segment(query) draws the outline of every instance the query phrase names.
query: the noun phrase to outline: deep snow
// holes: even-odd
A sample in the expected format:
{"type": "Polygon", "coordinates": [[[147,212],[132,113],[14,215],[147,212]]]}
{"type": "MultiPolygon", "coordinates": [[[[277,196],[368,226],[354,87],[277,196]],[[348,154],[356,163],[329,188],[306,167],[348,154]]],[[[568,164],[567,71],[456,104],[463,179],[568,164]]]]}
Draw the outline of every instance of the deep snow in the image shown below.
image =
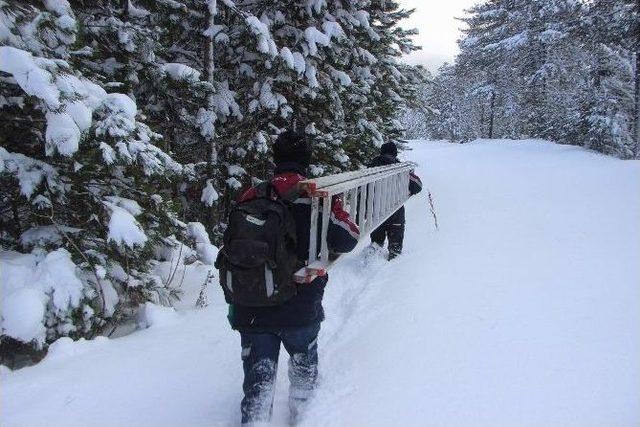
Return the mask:
{"type": "MultiPolygon", "coordinates": [[[[480,141],[463,145],[415,141],[405,157],[421,164],[417,172],[434,195],[440,229],[434,229],[425,191],[407,203],[407,232],[404,255],[390,264],[378,256],[366,256],[362,245],[333,269],[325,300],[327,315],[320,338],[322,384],[303,424],[329,426],[632,426],[640,423],[640,162],[616,160],[579,149],[537,141],[480,141]]],[[[151,327],[122,338],[80,342],[58,341],[41,364],[13,372],[0,369],[1,426],[226,426],[238,424],[242,377],[239,338],[226,324],[226,307],[216,285],[208,289],[209,308],[192,309],[207,270],[202,266],[187,275],[185,299],[178,311],[149,305],[141,322],[151,327]]],[[[286,357],[282,352],[273,425],[286,421],[286,357]]]]}

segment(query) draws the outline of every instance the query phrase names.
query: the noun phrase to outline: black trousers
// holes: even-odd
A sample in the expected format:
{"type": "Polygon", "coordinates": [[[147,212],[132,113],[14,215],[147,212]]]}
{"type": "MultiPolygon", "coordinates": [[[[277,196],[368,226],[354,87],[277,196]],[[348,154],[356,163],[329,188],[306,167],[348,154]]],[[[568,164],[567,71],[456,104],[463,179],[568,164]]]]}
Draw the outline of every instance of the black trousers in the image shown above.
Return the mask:
{"type": "Polygon", "coordinates": [[[384,246],[385,239],[388,239],[389,260],[394,258],[402,253],[404,235],[405,225],[404,221],[392,221],[396,218],[392,217],[371,233],[371,238],[372,242],[380,246],[384,246]]]}
{"type": "Polygon", "coordinates": [[[280,346],[282,343],[290,356],[289,363],[289,372],[290,388],[289,403],[292,421],[295,421],[311,396],[317,384],[318,370],[318,363],[317,340],[320,327],[320,322],[305,327],[283,328],[263,328],[255,330],[245,329],[240,329],[244,378],[243,386],[244,398],[241,403],[242,425],[257,422],[270,422],[273,403],[275,383],[280,346]]]}

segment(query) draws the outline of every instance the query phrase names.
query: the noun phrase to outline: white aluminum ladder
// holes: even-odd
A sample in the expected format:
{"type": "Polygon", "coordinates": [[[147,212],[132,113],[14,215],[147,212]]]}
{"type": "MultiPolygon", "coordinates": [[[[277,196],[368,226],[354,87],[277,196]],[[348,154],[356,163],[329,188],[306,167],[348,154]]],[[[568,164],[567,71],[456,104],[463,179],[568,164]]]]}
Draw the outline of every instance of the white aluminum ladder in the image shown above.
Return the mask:
{"type": "Polygon", "coordinates": [[[360,231],[360,239],[367,237],[369,233],[377,228],[406,202],[410,195],[409,190],[410,173],[417,165],[411,162],[403,162],[391,165],[370,168],[302,181],[301,188],[311,197],[311,222],[309,242],[309,257],[305,266],[295,273],[295,280],[299,283],[309,283],[318,276],[324,276],[332,263],[329,257],[327,237],[333,195],[342,198],[344,209],[349,213],[352,220],[357,223],[360,231]],[[320,236],[318,232],[318,217],[322,218],[320,236]],[[320,237],[320,250],[318,254],[318,237],[320,237]]]}

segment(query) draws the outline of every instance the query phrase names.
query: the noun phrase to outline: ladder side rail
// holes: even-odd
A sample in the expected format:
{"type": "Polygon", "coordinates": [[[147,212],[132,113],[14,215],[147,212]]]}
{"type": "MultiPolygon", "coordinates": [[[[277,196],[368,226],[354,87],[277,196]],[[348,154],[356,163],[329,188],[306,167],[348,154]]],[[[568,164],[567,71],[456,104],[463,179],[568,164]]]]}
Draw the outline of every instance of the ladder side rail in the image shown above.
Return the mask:
{"type": "Polygon", "coordinates": [[[401,184],[403,180],[403,174],[399,174],[396,176],[394,188],[395,197],[394,198],[394,204],[397,205],[402,200],[404,196],[404,192],[401,189],[401,184]]]}
{"type": "Polygon", "coordinates": [[[388,180],[388,190],[389,192],[387,200],[387,207],[388,205],[387,211],[389,211],[393,208],[395,200],[396,191],[395,190],[395,186],[396,180],[398,175],[392,175],[388,180]]]}
{"type": "Polygon", "coordinates": [[[389,166],[385,166],[370,168],[366,168],[356,171],[346,172],[338,174],[309,179],[302,181],[303,184],[310,183],[315,184],[316,188],[321,188],[339,184],[352,182],[355,179],[371,176],[381,173],[387,172],[399,168],[402,164],[396,164],[389,166]]]}
{"type": "Polygon", "coordinates": [[[317,259],[317,235],[318,231],[317,226],[318,226],[319,202],[319,198],[315,197],[311,197],[311,202],[310,230],[309,241],[309,245],[308,260],[307,265],[313,264],[317,259]]]}
{"type": "Polygon", "coordinates": [[[327,238],[330,219],[332,196],[330,195],[323,198],[322,203],[322,218],[321,239],[321,243],[320,260],[324,263],[328,262],[329,258],[329,254],[328,243],[327,238]]]}
{"type": "Polygon", "coordinates": [[[371,222],[372,228],[373,230],[373,226],[377,221],[376,211],[377,209],[377,199],[379,198],[380,192],[378,182],[377,180],[373,182],[373,188],[374,188],[372,204],[371,203],[372,209],[371,222]]]}
{"type": "Polygon", "coordinates": [[[374,175],[363,176],[352,180],[351,181],[339,183],[327,186],[320,186],[312,180],[302,181],[303,188],[305,188],[310,195],[322,196],[327,193],[331,193],[335,194],[347,190],[356,186],[399,173],[406,170],[411,170],[413,166],[409,165],[404,165],[404,166],[390,170],[382,171],[374,175]]]}
{"type": "Polygon", "coordinates": [[[403,174],[399,174],[397,177],[396,182],[396,190],[395,188],[396,196],[396,204],[399,203],[404,196],[404,192],[402,190],[403,174]]]}
{"type": "Polygon", "coordinates": [[[384,178],[383,204],[382,207],[382,216],[386,215],[389,210],[390,210],[391,206],[390,202],[391,196],[391,182],[394,175],[384,178]]]}
{"type": "Polygon", "coordinates": [[[398,179],[400,175],[400,174],[396,175],[392,178],[391,186],[390,203],[390,209],[392,209],[395,207],[399,200],[398,195],[398,179]]]}
{"type": "Polygon", "coordinates": [[[374,221],[374,226],[381,224],[380,219],[382,213],[381,210],[382,204],[383,188],[383,184],[382,180],[376,180],[376,196],[374,202],[374,221]]]}
{"type": "Polygon", "coordinates": [[[371,232],[371,215],[373,203],[374,190],[372,181],[366,184],[367,188],[366,198],[363,200],[364,208],[364,215],[362,219],[364,224],[364,229],[366,233],[371,232]]]}
{"type": "Polygon", "coordinates": [[[378,216],[378,224],[380,224],[384,221],[379,220],[386,214],[385,204],[385,200],[388,195],[387,186],[387,179],[385,178],[380,181],[380,183],[381,189],[379,203],[378,216]]]}
{"type": "Polygon", "coordinates": [[[393,175],[387,178],[386,179],[387,183],[386,185],[386,189],[385,208],[385,213],[389,211],[390,211],[393,206],[394,189],[393,185],[395,178],[398,175],[393,175]]]}
{"type": "Polygon", "coordinates": [[[355,221],[356,217],[358,201],[357,194],[358,196],[358,191],[359,187],[355,186],[357,187],[355,187],[349,191],[349,213],[351,218],[355,221]]]}
{"type": "Polygon", "coordinates": [[[360,186],[359,197],[359,212],[357,217],[358,221],[358,226],[362,235],[366,233],[366,219],[365,217],[366,213],[367,195],[367,191],[368,185],[366,184],[360,186]]]}
{"type": "Polygon", "coordinates": [[[404,185],[403,189],[402,189],[405,195],[406,199],[408,199],[411,195],[409,190],[410,182],[411,177],[410,176],[411,171],[407,171],[407,172],[403,174],[404,180],[404,185]]]}
{"type": "Polygon", "coordinates": [[[398,179],[401,175],[399,174],[393,176],[391,184],[390,204],[392,209],[398,202],[398,179]]]}
{"type": "Polygon", "coordinates": [[[387,185],[387,178],[385,177],[380,180],[380,185],[381,189],[380,194],[378,212],[378,223],[380,223],[379,220],[386,212],[385,206],[386,202],[386,197],[388,196],[387,185]]]}
{"type": "Polygon", "coordinates": [[[403,162],[399,163],[369,168],[365,168],[355,171],[346,172],[338,174],[304,180],[303,183],[307,183],[311,182],[315,183],[318,188],[325,187],[333,185],[351,181],[357,178],[365,177],[385,172],[392,171],[396,169],[401,169],[408,166],[415,167],[415,164],[411,162],[403,162]]]}
{"type": "Polygon", "coordinates": [[[367,203],[366,218],[366,229],[368,233],[374,230],[372,226],[373,222],[373,207],[375,195],[376,188],[375,187],[375,182],[370,182],[372,183],[368,183],[368,195],[366,203],[367,203]]]}

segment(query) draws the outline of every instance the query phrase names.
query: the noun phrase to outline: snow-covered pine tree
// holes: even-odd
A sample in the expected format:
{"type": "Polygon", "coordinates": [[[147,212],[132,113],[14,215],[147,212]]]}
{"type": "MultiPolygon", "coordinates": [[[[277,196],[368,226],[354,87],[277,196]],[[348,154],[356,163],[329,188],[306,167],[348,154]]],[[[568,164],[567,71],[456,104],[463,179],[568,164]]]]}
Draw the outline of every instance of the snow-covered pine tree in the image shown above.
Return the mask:
{"type": "Polygon", "coordinates": [[[249,73],[243,58],[248,56],[268,63],[279,53],[267,27],[243,5],[236,6],[233,2],[209,0],[206,4],[203,24],[196,27],[202,30],[204,49],[200,56],[203,61],[203,74],[208,82],[214,87],[214,92],[207,97],[206,107],[199,109],[198,122],[208,150],[207,155],[208,162],[206,186],[201,198],[205,204],[211,205],[206,194],[220,196],[217,205],[217,213],[207,225],[215,225],[212,230],[219,239],[224,225],[224,219],[233,200],[242,187],[253,183],[246,167],[252,165],[259,169],[264,169],[264,154],[267,150],[261,135],[242,125],[245,115],[248,111],[247,104],[243,98],[241,92],[253,86],[253,81],[246,81],[256,76],[249,73]],[[254,143],[254,139],[259,139],[258,145],[254,143]]]}
{"type": "Polygon", "coordinates": [[[477,119],[474,118],[474,112],[473,103],[468,100],[466,89],[469,83],[464,76],[457,75],[455,67],[449,64],[444,64],[439,69],[431,85],[427,86],[426,102],[431,108],[431,112],[427,115],[426,127],[431,136],[436,139],[444,139],[456,142],[466,141],[477,137],[476,130],[477,119]]]}
{"type": "Polygon", "coordinates": [[[599,44],[593,47],[592,56],[592,90],[585,98],[585,105],[584,128],[586,135],[585,146],[604,153],[625,158],[633,157],[634,144],[633,139],[633,112],[634,108],[632,76],[628,53],[613,49],[603,44],[599,44]]]}
{"type": "Polygon", "coordinates": [[[486,2],[475,5],[467,11],[469,16],[462,19],[468,26],[463,31],[465,38],[459,42],[461,51],[456,60],[456,69],[457,78],[465,80],[470,85],[463,91],[467,94],[468,102],[472,102],[475,106],[474,110],[478,116],[477,125],[465,132],[465,139],[470,139],[474,137],[493,137],[495,128],[500,126],[500,102],[505,92],[509,91],[509,67],[505,47],[499,44],[503,37],[508,13],[503,3],[497,2],[486,2]]]}
{"type": "Polygon", "coordinates": [[[597,0],[590,3],[588,11],[581,21],[580,39],[588,49],[591,66],[590,83],[590,90],[585,97],[585,106],[584,125],[587,146],[596,150],[625,158],[637,156],[638,142],[638,128],[640,109],[640,81],[638,57],[638,48],[640,41],[639,7],[636,1],[628,0],[605,1],[597,0]]]}
{"type": "MultiPolygon", "coordinates": [[[[268,145],[283,128],[292,127],[307,133],[314,143],[314,155],[312,173],[321,174],[346,169],[349,157],[345,155],[341,136],[344,125],[344,113],[341,97],[351,83],[349,76],[335,60],[340,54],[333,54],[347,38],[342,25],[348,18],[346,10],[338,2],[339,13],[331,12],[332,2],[293,2],[272,0],[254,2],[249,9],[250,14],[261,17],[256,26],[262,25],[271,33],[278,48],[276,57],[266,57],[243,51],[242,61],[245,90],[239,90],[241,103],[248,106],[248,113],[243,125],[238,130],[247,129],[251,132],[244,136],[236,134],[234,138],[249,142],[248,151],[256,151],[257,156],[263,157],[268,145]]],[[[251,172],[255,179],[264,179],[267,170],[252,167],[251,172]]]]}
{"type": "Polygon", "coordinates": [[[407,100],[407,105],[401,111],[399,118],[403,128],[405,129],[405,137],[408,139],[425,139],[432,138],[427,123],[430,116],[435,113],[428,101],[429,94],[431,93],[434,79],[432,75],[428,70],[421,67],[415,71],[419,74],[420,82],[416,86],[415,98],[407,100]]]}
{"type": "Polygon", "coordinates": [[[107,60],[98,65],[110,79],[127,81],[131,96],[137,100],[147,123],[163,133],[163,148],[170,151],[176,160],[185,165],[183,180],[171,183],[173,197],[180,200],[181,214],[185,220],[203,222],[214,236],[219,236],[219,225],[240,187],[252,183],[247,167],[265,171],[266,139],[249,119],[240,126],[250,104],[241,94],[253,88],[257,75],[250,72],[245,58],[258,62],[270,63],[278,53],[267,27],[251,14],[250,8],[225,1],[184,0],[165,2],[142,0],[122,0],[112,9],[106,3],[83,9],[83,20],[97,40],[96,48],[107,60]],[[115,50],[121,53],[117,59],[111,54],[115,50]]]}
{"type": "Polygon", "coordinates": [[[576,76],[573,69],[579,64],[577,47],[570,41],[571,22],[580,11],[579,4],[571,0],[551,0],[532,2],[512,2],[496,0],[482,3],[469,10],[470,15],[463,19],[468,25],[464,39],[460,43],[461,51],[456,64],[458,73],[466,75],[472,82],[472,96],[476,97],[480,114],[480,134],[485,137],[502,136],[533,136],[552,139],[562,142],[573,142],[564,131],[564,121],[573,116],[571,104],[566,102],[575,86],[581,83],[574,80],[576,76]],[[516,125],[513,129],[514,120],[513,113],[517,114],[516,125]],[[505,115],[505,106],[511,106],[505,115]],[[516,110],[512,108],[514,104],[518,106],[516,110]],[[502,126],[511,127],[508,131],[502,126]]]}
{"type": "Polygon", "coordinates": [[[42,8],[16,1],[4,1],[0,3],[0,118],[4,126],[0,139],[0,213],[3,273],[2,320],[2,335],[40,347],[60,336],[93,336],[143,301],[167,301],[175,292],[153,272],[154,248],[166,243],[166,238],[181,231],[181,224],[175,217],[171,199],[162,191],[176,174],[182,174],[182,167],[156,145],[160,136],[141,121],[136,102],[125,94],[106,91],[124,87],[120,81],[108,79],[100,65],[110,61],[95,54],[96,40],[90,36],[66,0],[45,0],[42,8]]]}
{"type": "MultiPolygon", "coordinates": [[[[294,126],[305,131],[314,142],[314,158],[311,172],[318,175],[350,169],[366,163],[384,139],[392,137],[391,130],[398,127],[395,117],[403,97],[408,96],[409,84],[401,85],[403,79],[410,83],[409,69],[396,64],[401,49],[410,50],[409,32],[397,28],[398,21],[410,13],[396,11],[397,6],[388,2],[386,10],[377,12],[378,17],[373,21],[370,13],[377,6],[365,0],[346,3],[339,1],[288,2],[279,0],[264,0],[246,4],[246,12],[260,18],[259,22],[272,34],[278,54],[275,58],[242,50],[242,75],[246,81],[236,85],[239,105],[249,107],[241,126],[235,127],[228,140],[249,141],[248,147],[239,150],[251,152],[255,147],[262,151],[284,127],[294,126]],[[374,28],[383,13],[393,15],[378,29],[374,28]],[[391,99],[377,100],[388,90],[399,92],[391,99]],[[377,31],[388,32],[384,38],[377,31]],[[376,84],[385,90],[376,90],[376,84]]],[[[258,170],[245,160],[241,165],[256,180],[264,177],[264,162],[258,170]]],[[[258,151],[258,157],[265,157],[258,151]]]]}
{"type": "Polygon", "coordinates": [[[367,10],[369,15],[371,30],[378,35],[379,40],[366,39],[368,43],[363,47],[375,60],[371,67],[371,72],[375,79],[372,85],[365,116],[363,127],[376,129],[381,137],[376,138],[374,145],[365,145],[359,148],[359,159],[368,159],[377,152],[376,148],[382,143],[392,141],[398,141],[404,136],[404,128],[398,119],[399,113],[406,105],[407,100],[414,99],[417,95],[417,87],[424,82],[423,75],[420,70],[405,64],[399,60],[402,56],[418,49],[411,38],[418,31],[414,29],[407,30],[401,27],[401,22],[410,17],[414,10],[402,9],[399,2],[387,0],[372,0],[367,10]]]}
{"type": "Polygon", "coordinates": [[[200,193],[206,188],[207,164],[207,143],[202,135],[204,127],[198,121],[200,110],[205,110],[207,97],[214,92],[214,87],[202,78],[203,72],[201,57],[206,2],[199,2],[198,6],[179,1],[161,2],[138,0],[122,0],[115,2],[79,4],[76,9],[85,30],[83,34],[90,41],[91,57],[82,57],[81,62],[84,67],[98,72],[105,85],[126,92],[136,101],[146,122],[163,135],[162,148],[186,165],[181,180],[174,180],[165,190],[170,198],[181,201],[179,206],[181,217],[187,220],[203,220],[211,217],[210,212],[200,201],[200,193]]]}

